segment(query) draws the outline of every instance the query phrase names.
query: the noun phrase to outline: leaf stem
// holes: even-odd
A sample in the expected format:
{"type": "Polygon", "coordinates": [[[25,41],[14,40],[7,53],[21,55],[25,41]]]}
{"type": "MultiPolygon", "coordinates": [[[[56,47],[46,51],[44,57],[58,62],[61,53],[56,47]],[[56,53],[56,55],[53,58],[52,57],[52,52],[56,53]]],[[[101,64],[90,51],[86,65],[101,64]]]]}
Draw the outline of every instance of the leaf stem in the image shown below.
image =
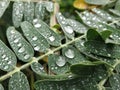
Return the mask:
{"type": "Polygon", "coordinates": [[[24,69],[28,67],[33,63],[40,60],[45,57],[51,54],[52,54],[57,51],[75,42],[75,41],[79,41],[78,40],[83,38],[86,36],[84,35],[81,36],[76,38],[58,47],[54,49],[49,51],[43,55],[36,58],[34,56],[31,61],[19,67],[16,67],[13,71],[9,72],[6,74],[0,77],[0,82],[5,80],[14,74],[14,73],[19,72],[19,71],[24,69]]]}

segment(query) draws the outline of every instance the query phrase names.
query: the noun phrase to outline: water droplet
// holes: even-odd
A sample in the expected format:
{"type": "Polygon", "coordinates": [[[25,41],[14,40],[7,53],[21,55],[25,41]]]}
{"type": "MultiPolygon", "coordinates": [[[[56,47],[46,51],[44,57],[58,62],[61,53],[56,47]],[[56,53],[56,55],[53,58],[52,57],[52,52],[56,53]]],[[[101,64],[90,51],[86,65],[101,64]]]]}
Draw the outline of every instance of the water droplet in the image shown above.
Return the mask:
{"type": "Polygon", "coordinates": [[[3,60],[6,56],[4,53],[2,56],[3,60]]]}
{"type": "Polygon", "coordinates": [[[56,64],[60,67],[64,66],[66,62],[65,59],[65,58],[60,56],[58,60],[57,59],[56,64]]]}
{"type": "Polygon", "coordinates": [[[39,51],[40,47],[39,46],[35,46],[34,49],[34,50],[39,51]]]}
{"type": "Polygon", "coordinates": [[[38,39],[35,35],[32,39],[32,40],[36,41],[38,39]]]}
{"type": "Polygon", "coordinates": [[[37,23],[33,25],[35,26],[33,27],[40,28],[41,26],[41,24],[37,23]]]}
{"type": "Polygon", "coordinates": [[[3,60],[8,60],[8,57],[7,57],[3,60]]]}
{"type": "Polygon", "coordinates": [[[20,53],[24,52],[26,50],[24,49],[26,48],[22,47],[17,51],[20,53]]]}
{"type": "Polygon", "coordinates": [[[16,39],[12,42],[17,43],[19,42],[19,41],[18,37],[17,39],[16,39]]]}
{"type": "Polygon", "coordinates": [[[23,45],[20,43],[16,46],[20,46],[19,47],[23,45]]]}
{"type": "Polygon", "coordinates": [[[55,39],[55,37],[54,36],[50,36],[49,39],[49,40],[53,42],[55,39]]]}
{"type": "Polygon", "coordinates": [[[58,67],[55,67],[55,69],[58,69],[58,67]]]}
{"type": "Polygon", "coordinates": [[[73,50],[69,49],[65,52],[65,56],[69,58],[74,58],[75,56],[75,54],[73,50]]]}
{"type": "Polygon", "coordinates": [[[70,34],[74,33],[73,32],[73,30],[71,26],[66,26],[65,29],[66,32],[70,34]]]}
{"type": "Polygon", "coordinates": [[[11,33],[14,34],[15,32],[15,30],[11,30],[11,33]]]}
{"type": "Polygon", "coordinates": [[[13,62],[9,61],[8,64],[11,64],[13,62]]]}
{"type": "Polygon", "coordinates": [[[6,66],[4,68],[5,70],[9,68],[10,67],[6,66]]]}
{"type": "Polygon", "coordinates": [[[25,54],[24,59],[29,59],[30,55],[26,55],[25,54]]]}
{"type": "Polygon", "coordinates": [[[110,57],[112,55],[110,54],[106,54],[110,57]]]}

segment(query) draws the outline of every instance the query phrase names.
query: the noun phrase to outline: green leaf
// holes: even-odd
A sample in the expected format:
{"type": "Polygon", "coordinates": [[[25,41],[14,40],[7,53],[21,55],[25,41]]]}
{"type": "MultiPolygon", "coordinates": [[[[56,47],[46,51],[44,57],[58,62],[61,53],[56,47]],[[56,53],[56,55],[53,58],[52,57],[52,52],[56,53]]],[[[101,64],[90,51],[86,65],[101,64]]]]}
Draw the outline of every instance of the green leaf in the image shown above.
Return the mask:
{"type": "Polygon", "coordinates": [[[120,58],[120,54],[118,53],[120,53],[119,48],[120,50],[120,46],[118,45],[110,44],[106,44],[102,42],[96,41],[87,41],[86,43],[85,41],[85,46],[89,53],[90,52],[94,54],[107,57],[114,58],[120,58]]]}
{"type": "Polygon", "coordinates": [[[4,90],[4,86],[3,88],[2,84],[0,84],[0,90],[4,90]]]}
{"type": "Polygon", "coordinates": [[[114,17],[106,11],[103,10],[98,8],[93,8],[92,11],[96,13],[96,14],[102,18],[107,21],[111,21],[115,20],[115,17],[114,17]]]}
{"type": "Polygon", "coordinates": [[[28,81],[26,75],[22,72],[15,72],[17,73],[13,74],[9,81],[9,90],[30,90],[29,82],[28,81]]]}
{"type": "Polygon", "coordinates": [[[88,41],[89,40],[98,40],[103,41],[102,37],[101,37],[100,33],[93,29],[89,29],[87,32],[87,37],[86,35],[88,41]]]}
{"type": "Polygon", "coordinates": [[[79,38],[79,40],[75,42],[75,47],[83,54],[90,58],[91,61],[101,61],[106,62],[107,65],[108,63],[111,68],[110,64],[111,65],[115,64],[116,60],[112,58],[104,57],[94,54],[88,51],[84,45],[85,41],[86,40],[80,40],[79,38]]]}
{"type": "Polygon", "coordinates": [[[94,62],[86,61],[88,62],[84,62],[73,65],[70,67],[71,72],[75,74],[79,74],[81,76],[91,75],[94,71],[97,66],[102,65],[104,64],[101,62],[94,62]]]}
{"type": "Polygon", "coordinates": [[[49,45],[46,39],[31,25],[33,24],[28,23],[30,22],[24,21],[21,25],[22,30],[24,34],[27,39],[31,44],[34,48],[35,51],[46,52],[47,52],[50,46],[49,45]]]}
{"type": "Polygon", "coordinates": [[[112,41],[113,40],[115,44],[120,44],[120,30],[112,27],[106,24],[104,24],[104,26],[106,29],[111,31],[112,33],[110,36],[111,39],[112,37],[112,41]]]}
{"type": "Polygon", "coordinates": [[[35,7],[35,14],[36,18],[43,20],[45,17],[46,10],[44,6],[44,3],[42,2],[38,2],[35,7]]]}
{"type": "Polygon", "coordinates": [[[44,68],[40,63],[36,62],[35,62],[31,64],[31,67],[34,72],[39,75],[43,75],[42,74],[44,75],[47,74],[44,69],[44,68]]]}
{"type": "Polygon", "coordinates": [[[44,6],[45,6],[47,11],[49,12],[53,12],[54,8],[54,6],[53,2],[49,1],[48,1],[46,2],[45,2],[44,6]]]}
{"type": "Polygon", "coordinates": [[[14,2],[13,6],[12,19],[13,23],[15,27],[19,27],[23,18],[24,10],[24,3],[22,2],[14,2]]]}
{"type": "Polygon", "coordinates": [[[8,6],[9,6],[10,2],[9,0],[1,0],[0,3],[0,19],[2,17],[4,13],[8,6]]]}
{"type": "Polygon", "coordinates": [[[120,0],[117,0],[116,4],[115,5],[115,10],[116,10],[120,11],[120,0]]]}
{"type": "Polygon", "coordinates": [[[46,23],[41,20],[35,19],[34,18],[33,24],[34,26],[42,36],[44,36],[50,45],[55,46],[59,46],[61,44],[61,40],[60,35],[56,33],[52,30],[50,28],[46,23]]]}
{"type": "Polygon", "coordinates": [[[68,70],[69,72],[69,65],[66,61],[66,58],[63,56],[52,54],[53,55],[49,55],[48,58],[48,63],[49,69],[53,72],[57,74],[63,74],[67,72],[68,70]]]}
{"type": "Polygon", "coordinates": [[[108,37],[109,39],[109,37],[112,33],[112,31],[108,30],[104,30],[106,31],[103,31],[100,33],[102,38],[104,39],[102,40],[106,40],[108,37]]]}
{"type": "Polygon", "coordinates": [[[34,17],[34,3],[32,2],[27,2],[25,3],[24,4],[24,20],[29,21],[27,22],[32,22],[34,17]]]}
{"type": "Polygon", "coordinates": [[[112,1],[108,0],[85,0],[85,2],[89,4],[100,5],[105,5],[110,3],[112,1]]]}
{"type": "Polygon", "coordinates": [[[115,74],[113,75],[109,78],[109,80],[110,84],[113,90],[119,90],[120,88],[120,75],[119,74],[115,74]]]}
{"type": "Polygon", "coordinates": [[[46,80],[42,81],[37,81],[35,84],[35,89],[38,90],[98,90],[96,83],[94,80],[87,78],[81,78],[83,79],[79,78],[74,79],[71,80],[57,81],[46,80]],[[93,82],[90,82],[91,81],[93,82]]]}
{"type": "Polygon", "coordinates": [[[86,59],[77,49],[72,46],[68,46],[62,49],[62,54],[65,58],[66,56],[66,61],[73,65],[74,64],[76,64],[81,62],[88,61],[86,59]]]}
{"type": "Polygon", "coordinates": [[[67,23],[72,27],[74,31],[81,34],[82,33],[87,33],[85,32],[89,29],[88,28],[79,22],[75,20],[71,19],[67,19],[67,23]]]}
{"type": "Polygon", "coordinates": [[[14,27],[9,27],[7,30],[7,38],[12,48],[16,54],[19,59],[25,62],[26,62],[30,61],[34,54],[33,48],[32,47],[23,37],[18,31],[16,31],[14,27]]]}
{"type": "Polygon", "coordinates": [[[75,35],[74,32],[73,27],[68,24],[66,19],[61,13],[57,13],[56,18],[57,16],[57,20],[61,27],[64,33],[68,38],[73,39],[75,35]]]}
{"type": "Polygon", "coordinates": [[[13,70],[16,65],[17,61],[15,54],[0,40],[0,69],[4,71],[9,71],[13,70]]]}
{"type": "Polygon", "coordinates": [[[106,23],[105,20],[104,20],[100,17],[99,17],[91,12],[87,11],[85,11],[81,13],[77,12],[77,13],[84,23],[85,24],[90,27],[93,28],[97,28],[104,29],[103,25],[100,23],[106,23]]]}
{"type": "Polygon", "coordinates": [[[110,12],[118,16],[120,16],[120,11],[118,10],[113,9],[109,9],[110,12]]]}

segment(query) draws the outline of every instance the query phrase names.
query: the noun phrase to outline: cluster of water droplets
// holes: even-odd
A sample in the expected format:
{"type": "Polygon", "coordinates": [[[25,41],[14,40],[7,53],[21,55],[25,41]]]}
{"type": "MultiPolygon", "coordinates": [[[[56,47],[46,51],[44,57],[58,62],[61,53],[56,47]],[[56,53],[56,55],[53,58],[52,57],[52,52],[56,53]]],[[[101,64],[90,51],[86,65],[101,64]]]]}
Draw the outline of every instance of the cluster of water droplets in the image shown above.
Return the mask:
{"type": "MultiPolygon", "coordinates": [[[[46,39],[47,38],[52,42],[56,41],[55,40],[55,36],[53,36],[51,32],[50,33],[49,31],[47,36],[47,31],[45,36],[43,35],[46,39]]],[[[38,19],[34,19],[33,22],[34,27],[39,29],[40,27],[41,29],[41,25],[38,19]]]]}
{"type": "Polygon", "coordinates": [[[12,30],[10,32],[11,33],[11,44],[16,47],[16,49],[18,49],[18,53],[20,53],[20,54],[24,54],[24,59],[29,59],[30,58],[30,55],[29,54],[27,54],[26,50],[23,44],[22,44],[21,40],[23,39],[21,37],[20,35],[18,35],[18,33],[15,30],[12,30]],[[17,35],[18,35],[18,36],[17,35]],[[20,36],[20,37],[19,37],[20,36]]]}
{"type": "Polygon", "coordinates": [[[109,21],[113,20],[113,16],[112,16],[108,13],[100,9],[96,8],[92,9],[93,13],[94,11],[95,13],[103,18],[104,18],[109,21]]]}
{"type": "Polygon", "coordinates": [[[103,19],[96,15],[90,12],[86,11],[82,12],[81,14],[79,14],[83,21],[84,22],[89,26],[91,27],[98,28],[103,28],[103,25],[99,23],[106,23],[103,19]]]}

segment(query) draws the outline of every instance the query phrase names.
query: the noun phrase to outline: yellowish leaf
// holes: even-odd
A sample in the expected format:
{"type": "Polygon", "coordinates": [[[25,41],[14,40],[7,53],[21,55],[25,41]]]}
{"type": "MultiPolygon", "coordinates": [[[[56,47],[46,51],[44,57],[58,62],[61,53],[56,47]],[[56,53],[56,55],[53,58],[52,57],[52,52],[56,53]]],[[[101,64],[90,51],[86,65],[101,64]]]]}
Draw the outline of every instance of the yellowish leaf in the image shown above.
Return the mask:
{"type": "Polygon", "coordinates": [[[75,0],[73,4],[74,7],[78,9],[91,9],[96,7],[98,6],[88,4],[83,0],[75,0]]]}

